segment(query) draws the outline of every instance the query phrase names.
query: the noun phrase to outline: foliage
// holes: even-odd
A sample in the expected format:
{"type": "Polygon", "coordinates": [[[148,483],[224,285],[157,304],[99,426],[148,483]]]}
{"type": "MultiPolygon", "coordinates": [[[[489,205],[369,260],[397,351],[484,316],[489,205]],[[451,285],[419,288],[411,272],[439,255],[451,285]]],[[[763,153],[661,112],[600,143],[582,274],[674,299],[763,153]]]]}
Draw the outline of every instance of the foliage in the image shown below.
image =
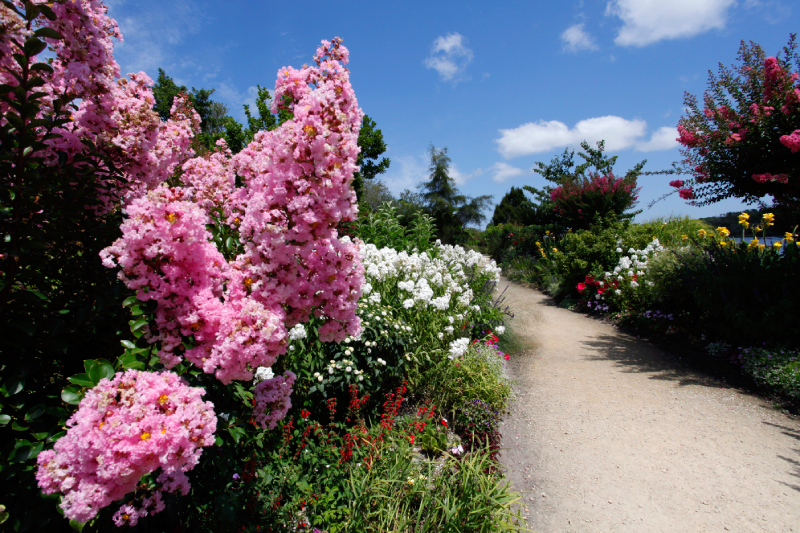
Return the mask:
{"type": "Polygon", "coordinates": [[[359,132],[358,145],[361,149],[358,157],[357,164],[360,170],[354,174],[353,187],[359,199],[360,199],[363,187],[364,180],[372,180],[378,175],[383,173],[389,168],[391,161],[385,157],[381,157],[387,148],[383,138],[381,130],[376,128],[376,123],[369,116],[365,115],[362,120],[361,128],[359,132]]]}
{"type": "Polygon", "coordinates": [[[447,148],[437,150],[432,144],[429,148],[431,160],[429,169],[431,173],[429,181],[423,183],[419,186],[426,211],[434,219],[437,229],[437,235],[444,243],[451,244],[463,242],[466,238],[465,227],[470,224],[479,224],[486,218],[482,212],[491,200],[491,196],[486,195],[473,198],[461,194],[455,186],[455,180],[449,176],[449,165],[451,160],[447,155],[447,148]]]}
{"type": "Polygon", "coordinates": [[[743,372],[751,377],[760,385],[764,386],[777,393],[796,402],[800,399],[800,353],[797,349],[756,347],[739,349],[735,350],[729,347],[728,351],[732,352],[731,357],[734,362],[740,364],[743,372]]]}
{"type": "Polygon", "coordinates": [[[697,205],[707,205],[728,198],[740,198],[749,203],[757,203],[766,195],[772,195],[777,203],[800,207],[800,164],[795,154],[800,148],[800,84],[798,77],[800,65],[794,33],[781,54],[769,58],[758,44],[742,42],[737,57],[739,64],[730,68],[720,65],[718,75],[709,72],[708,88],[703,97],[702,109],[695,96],[687,93],[684,100],[688,113],[679,120],[679,142],[683,145],[682,153],[693,177],[689,182],[675,181],[674,186],[681,187],[682,196],[697,205]]]}
{"type": "Polygon", "coordinates": [[[584,151],[577,154],[585,161],[575,167],[574,162],[574,152],[566,151],[553,159],[549,165],[539,162],[533,170],[557,186],[540,190],[530,187],[525,188],[541,198],[549,197],[553,210],[565,228],[584,229],[593,223],[596,217],[605,218],[611,216],[621,220],[630,219],[638,213],[625,213],[636,204],[638,190],[635,185],[646,161],[639,162],[621,178],[614,177],[613,169],[617,156],[610,158],[603,154],[604,142],[598,141],[596,149],[590,147],[585,140],[580,144],[584,151]]]}
{"type": "Polygon", "coordinates": [[[511,400],[511,382],[505,374],[505,355],[494,346],[483,344],[473,344],[463,356],[449,360],[445,360],[431,366],[417,377],[412,374],[412,383],[416,384],[415,391],[429,398],[438,406],[439,410],[458,421],[457,413],[465,404],[478,399],[495,413],[502,413],[506,411],[511,400]]]}
{"type": "Polygon", "coordinates": [[[359,196],[359,214],[363,215],[378,209],[384,204],[388,202],[398,202],[389,190],[384,181],[374,179],[363,183],[361,193],[359,196]]]}
{"type": "Polygon", "coordinates": [[[495,208],[490,224],[494,226],[507,223],[526,226],[532,224],[532,220],[534,212],[534,205],[525,195],[523,189],[512,187],[508,193],[502,198],[500,203],[495,208]]]}
{"type": "Polygon", "coordinates": [[[425,252],[432,248],[435,229],[432,218],[421,212],[415,213],[409,225],[405,227],[401,225],[396,206],[387,202],[374,211],[359,219],[355,235],[367,243],[373,244],[378,248],[391,248],[398,250],[425,252]]]}
{"type": "Polygon", "coordinates": [[[349,521],[343,529],[331,529],[331,531],[375,532],[393,531],[442,532],[449,533],[515,531],[520,530],[521,516],[512,514],[511,506],[518,499],[509,491],[508,484],[501,484],[501,475],[487,453],[473,453],[462,459],[446,454],[443,462],[417,460],[402,441],[395,440],[387,444],[387,452],[368,470],[354,473],[351,482],[353,498],[349,508],[349,521]]]}
{"type": "Polygon", "coordinates": [[[780,249],[760,247],[757,240],[736,245],[723,231],[723,235],[710,233],[692,236],[691,245],[675,250],[667,260],[656,263],[652,273],[656,286],[656,298],[660,309],[674,314],[680,325],[692,331],[704,333],[708,338],[722,340],[740,345],[751,345],[765,341],[791,342],[793,318],[799,311],[797,285],[794,281],[800,259],[797,243],[784,240],[780,249]]]}

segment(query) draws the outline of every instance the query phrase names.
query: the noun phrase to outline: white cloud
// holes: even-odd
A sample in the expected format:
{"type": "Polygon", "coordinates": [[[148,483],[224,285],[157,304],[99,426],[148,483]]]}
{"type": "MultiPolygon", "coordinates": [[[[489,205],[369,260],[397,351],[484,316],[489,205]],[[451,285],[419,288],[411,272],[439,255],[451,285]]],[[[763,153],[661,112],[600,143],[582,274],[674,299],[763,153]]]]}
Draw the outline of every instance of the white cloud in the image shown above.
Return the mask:
{"type": "Polygon", "coordinates": [[[656,151],[672,149],[678,147],[677,137],[678,133],[676,127],[661,127],[653,133],[649,141],[637,143],[636,150],[645,152],[652,151],[656,151]]]}
{"type": "MultiPolygon", "coordinates": [[[[480,176],[484,173],[483,169],[479,168],[469,174],[465,174],[458,170],[457,166],[451,163],[449,167],[449,176],[455,181],[456,185],[460,186],[465,184],[469,179],[480,176]]],[[[426,175],[426,181],[428,178],[426,175]]]]}
{"type": "MultiPolygon", "coordinates": [[[[122,74],[143,70],[154,79],[157,75],[157,68],[162,67],[167,68],[175,64],[172,52],[175,46],[182,43],[187,36],[200,32],[209,18],[205,9],[201,9],[197,2],[190,0],[174,0],[164,3],[159,10],[145,12],[136,5],[124,0],[111,0],[106,2],[109,7],[109,15],[116,18],[124,38],[124,42],[115,44],[115,55],[122,68],[122,74]]],[[[167,75],[175,75],[168,70],[167,75]]]]}
{"type": "Polygon", "coordinates": [[[428,180],[429,176],[429,156],[423,155],[418,156],[406,156],[392,157],[392,165],[382,180],[393,195],[399,195],[403,190],[408,189],[414,190],[417,184],[428,180]]]}
{"type": "Polygon", "coordinates": [[[514,129],[500,130],[501,138],[496,141],[499,145],[499,151],[507,159],[537,153],[550,151],[555,148],[577,146],[585,140],[592,145],[601,140],[605,140],[605,148],[610,151],[617,151],[631,147],[641,137],[645,135],[647,127],[645,121],[636,119],[628,120],[615,116],[606,116],[582,120],[571,129],[561,121],[542,121],[524,124],[514,129]]]}
{"type": "Polygon", "coordinates": [[[584,29],[584,24],[580,23],[567,28],[561,35],[562,44],[564,51],[576,53],[581,50],[597,50],[598,48],[591,37],[584,29]]]}
{"type": "Polygon", "coordinates": [[[622,46],[644,46],[665,39],[673,39],[693,36],[714,29],[723,28],[727,21],[727,11],[736,1],[734,0],[611,0],[607,6],[606,14],[619,17],[624,23],[615,39],[615,43],[622,46]]]}
{"type": "Polygon", "coordinates": [[[458,33],[451,33],[444,36],[438,37],[433,43],[430,56],[425,59],[424,63],[427,68],[436,70],[443,81],[452,81],[456,82],[461,80],[467,66],[473,59],[473,54],[472,50],[466,47],[466,39],[458,33]]]}
{"type": "Polygon", "coordinates": [[[228,82],[222,82],[216,89],[212,98],[217,98],[228,107],[228,111],[230,115],[235,117],[241,121],[245,121],[245,117],[243,105],[248,104],[252,113],[257,113],[255,105],[256,99],[258,95],[258,90],[256,86],[251,86],[247,88],[245,92],[242,92],[228,82]]]}
{"type": "Polygon", "coordinates": [[[530,171],[512,166],[504,162],[497,162],[491,168],[493,175],[492,180],[498,183],[502,183],[510,179],[530,173],[530,171]]]}

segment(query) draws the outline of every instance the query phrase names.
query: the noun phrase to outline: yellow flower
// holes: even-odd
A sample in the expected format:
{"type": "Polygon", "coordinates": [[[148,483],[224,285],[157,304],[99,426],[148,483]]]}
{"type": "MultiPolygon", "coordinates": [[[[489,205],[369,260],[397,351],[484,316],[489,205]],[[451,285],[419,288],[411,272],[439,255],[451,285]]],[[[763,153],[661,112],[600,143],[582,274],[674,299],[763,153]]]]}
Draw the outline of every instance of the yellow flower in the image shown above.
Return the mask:
{"type": "Polygon", "coordinates": [[[536,247],[540,247],[541,245],[541,243],[537,241],[535,244],[538,246],[536,247]]]}
{"type": "Polygon", "coordinates": [[[775,241],[773,245],[773,248],[777,250],[781,248],[782,247],[782,243],[779,241],[775,241]]]}
{"type": "Polygon", "coordinates": [[[662,229],[667,225],[666,223],[662,223],[661,229],[662,227],[662,229]]]}
{"type": "Polygon", "coordinates": [[[794,234],[790,232],[786,232],[785,235],[785,240],[788,242],[794,242],[794,234]]]}
{"type": "Polygon", "coordinates": [[[686,234],[682,235],[682,241],[685,242],[689,239],[688,235],[684,235],[686,234]]]}
{"type": "Polygon", "coordinates": [[[553,246],[552,250],[554,253],[558,252],[558,249],[554,247],[553,246]]]}
{"type": "Polygon", "coordinates": [[[754,248],[758,246],[759,245],[759,241],[758,238],[753,238],[749,244],[748,245],[749,248],[754,248]]]}
{"type": "Polygon", "coordinates": [[[150,433],[146,432],[144,433],[142,433],[140,437],[142,441],[143,440],[149,440],[151,436],[150,433]]]}
{"type": "Polygon", "coordinates": [[[762,216],[764,223],[765,227],[768,227],[774,225],[774,214],[772,213],[766,213],[762,216]]]}
{"type": "Polygon", "coordinates": [[[759,250],[764,250],[765,248],[765,244],[761,244],[757,247],[759,247],[759,250]]]}
{"type": "Polygon", "coordinates": [[[550,235],[551,234],[550,230],[547,230],[546,233],[546,235],[550,235]]]}
{"type": "Polygon", "coordinates": [[[727,237],[730,235],[730,231],[727,228],[723,227],[718,227],[716,230],[718,234],[722,237],[727,237]]]}
{"type": "Polygon", "coordinates": [[[761,226],[757,226],[753,229],[754,233],[755,231],[756,233],[761,231],[762,230],[761,226]]]}
{"type": "Polygon", "coordinates": [[[708,234],[706,230],[702,229],[698,230],[698,236],[702,238],[705,238],[708,234]]]}
{"type": "Polygon", "coordinates": [[[749,226],[749,222],[748,221],[750,217],[749,214],[745,213],[741,213],[738,217],[738,222],[746,228],[750,227],[749,226]]]}
{"type": "Polygon", "coordinates": [[[725,247],[728,243],[725,241],[721,241],[718,243],[720,247],[725,247]]]}
{"type": "Polygon", "coordinates": [[[168,213],[164,218],[169,222],[172,223],[176,222],[177,218],[177,216],[176,215],[172,213],[168,213]]]}

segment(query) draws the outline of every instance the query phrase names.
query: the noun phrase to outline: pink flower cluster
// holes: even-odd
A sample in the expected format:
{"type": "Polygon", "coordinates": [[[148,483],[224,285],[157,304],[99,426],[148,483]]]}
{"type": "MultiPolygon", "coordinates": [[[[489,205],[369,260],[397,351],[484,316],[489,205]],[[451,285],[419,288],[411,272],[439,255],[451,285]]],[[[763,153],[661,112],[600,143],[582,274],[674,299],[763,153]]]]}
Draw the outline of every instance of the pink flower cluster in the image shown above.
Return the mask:
{"type": "Polygon", "coordinates": [[[789,179],[789,174],[775,174],[765,173],[763,174],[754,174],[753,177],[754,181],[761,183],[775,182],[779,183],[784,184],[788,183],[789,179]]]}
{"type": "Polygon", "coordinates": [[[292,404],[290,398],[292,387],[297,377],[292,371],[287,371],[284,376],[279,376],[259,382],[256,386],[254,393],[254,405],[255,421],[264,429],[273,429],[279,421],[285,417],[292,404]]]}
{"type": "Polygon", "coordinates": [[[169,372],[154,373],[129,370],[124,373],[117,373],[112,380],[104,379],[88,392],[68,422],[69,429],[66,435],[56,442],[54,449],[42,452],[38,457],[37,481],[44,494],[61,493],[63,497],[61,506],[67,518],[84,522],[95,516],[99,510],[136,489],[142,476],[161,469],[156,481],[159,487],[138,509],[128,505],[118,513],[114,520],[120,525],[126,522],[135,524],[140,516],[163,509],[160,493],[181,491],[185,496],[190,486],[185,473],[196,465],[204,447],[213,445],[216,422],[212,403],[202,401],[203,389],[188,387],[177,374],[169,372]]]}
{"type": "Polygon", "coordinates": [[[785,146],[790,149],[792,153],[800,152],[800,129],[797,129],[789,135],[784,135],[780,137],[780,142],[785,146]]]}
{"type": "Polygon", "coordinates": [[[550,195],[552,201],[556,203],[554,211],[562,217],[570,213],[584,219],[584,210],[591,211],[591,207],[602,203],[601,199],[605,198],[619,204],[619,208],[623,210],[635,203],[638,197],[638,191],[635,182],[627,183],[624,179],[615,177],[610,171],[607,175],[590,174],[588,179],[581,179],[566,183],[553,189],[550,195]]]}
{"type": "MultiPolygon", "coordinates": [[[[71,159],[87,150],[83,141],[89,140],[112,162],[116,170],[114,175],[95,184],[101,205],[97,211],[101,214],[116,208],[119,203],[137,197],[172,175],[177,165],[193,155],[188,143],[199,129],[199,116],[191,109],[176,114],[176,107],[171,119],[164,124],[153,110],[152,80],[143,73],[129,75],[130,79],[120,79],[120,69],[113,56],[113,37],[122,40],[116,21],[106,15],[107,9],[100,0],[76,0],[68,2],[47,2],[39,0],[34,4],[47,4],[56,14],[56,20],[51,21],[42,15],[35,19],[32,30],[46,26],[58,31],[65,39],[44,39],[53,51],[52,72],[36,71],[46,82],[41,89],[46,95],[44,112],[49,114],[54,100],[65,95],[77,100],[78,110],[73,113],[71,122],[53,131],[57,136],[47,140],[42,154],[49,165],[59,165],[58,152],[63,152],[71,159]]],[[[4,29],[0,36],[0,82],[17,86],[21,70],[11,54],[19,52],[12,41],[24,42],[31,33],[21,18],[6,6],[0,6],[4,29]]],[[[24,2],[13,0],[13,4],[20,10],[24,10],[24,2]]],[[[0,113],[8,111],[7,105],[0,103],[0,113]]],[[[44,126],[39,126],[39,134],[45,134],[44,126]]],[[[100,168],[104,167],[103,161],[96,161],[100,168]]]]}
{"type": "Polygon", "coordinates": [[[275,102],[285,102],[284,95],[290,96],[294,118],[273,131],[261,131],[243,151],[233,157],[222,143],[218,151],[206,157],[189,160],[183,166],[186,188],[158,188],[128,206],[128,218],[121,227],[123,236],[100,254],[106,267],[121,267],[120,278],[144,300],[157,300],[155,331],[146,332],[149,342],[159,343],[159,357],[170,368],[185,358],[226,383],[236,379],[249,380],[256,366],[270,367],[286,350],[287,327],[307,321],[312,313],[324,322],[318,331],[321,341],[338,341],[361,332],[356,309],[364,278],[358,247],[348,239],[339,240],[336,227],[340,221],[354,219],[358,212],[351,184],[358,152],[357,140],[362,116],[349,81],[346,49],[337,38],[331,43],[324,40],[315,57],[319,66],[300,69],[282,68],[276,85],[275,102]],[[237,233],[244,252],[228,261],[214,246],[206,224],[226,224],[232,233],[237,233]],[[234,188],[234,173],[242,179],[244,187],[234,188]]]}

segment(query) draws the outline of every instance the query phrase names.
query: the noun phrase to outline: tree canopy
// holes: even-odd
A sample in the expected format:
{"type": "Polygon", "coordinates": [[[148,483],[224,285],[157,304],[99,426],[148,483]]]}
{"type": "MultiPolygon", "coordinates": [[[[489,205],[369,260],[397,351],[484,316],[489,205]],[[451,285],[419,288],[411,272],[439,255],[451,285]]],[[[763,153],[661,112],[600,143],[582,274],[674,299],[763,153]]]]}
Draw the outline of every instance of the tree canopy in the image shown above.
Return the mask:
{"type": "Polygon", "coordinates": [[[451,160],[447,154],[447,148],[438,150],[431,144],[429,148],[431,160],[429,168],[430,172],[430,179],[417,187],[422,191],[421,198],[428,214],[433,217],[437,227],[437,235],[443,242],[451,244],[461,242],[467,238],[466,227],[471,224],[480,225],[487,216],[482,212],[490,203],[492,196],[486,195],[473,198],[464,195],[457,189],[455,181],[449,174],[449,167],[451,160]]]}

